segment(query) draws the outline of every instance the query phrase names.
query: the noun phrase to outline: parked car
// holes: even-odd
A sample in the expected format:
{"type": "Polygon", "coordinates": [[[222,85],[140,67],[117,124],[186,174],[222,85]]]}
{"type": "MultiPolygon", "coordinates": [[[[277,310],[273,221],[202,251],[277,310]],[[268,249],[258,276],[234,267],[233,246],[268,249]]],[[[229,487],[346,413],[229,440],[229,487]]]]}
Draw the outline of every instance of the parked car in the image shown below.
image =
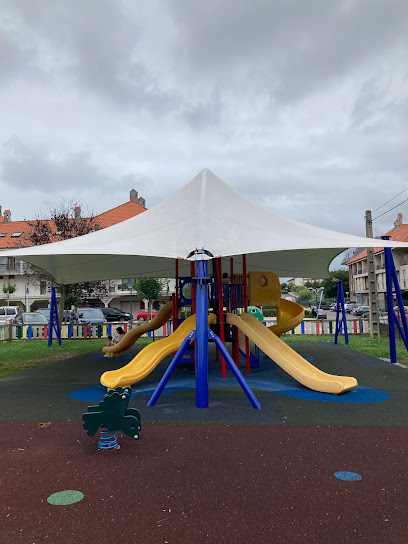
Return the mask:
{"type": "Polygon", "coordinates": [[[332,303],[330,306],[330,310],[332,311],[336,311],[337,309],[337,303],[332,303]]]}
{"type": "Polygon", "coordinates": [[[89,307],[87,308],[77,308],[73,310],[70,322],[75,324],[98,323],[106,323],[107,321],[103,313],[100,308],[95,308],[89,307]]]}
{"type": "Polygon", "coordinates": [[[38,314],[41,314],[45,316],[49,322],[50,314],[50,308],[40,308],[36,310],[37,315],[38,314]]]}
{"type": "Polygon", "coordinates": [[[346,308],[346,313],[352,313],[353,310],[359,306],[355,303],[348,303],[347,307],[346,308]]]}
{"type": "Polygon", "coordinates": [[[0,324],[12,323],[14,317],[22,310],[19,306],[2,306],[4,307],[0,307],[0,324]]]}
{"type": "MultiPolygon", "coordinates": [[[[148,310],[146,309],[141,309],[138,313],[136,317],[136,320],[142,321],[146,321],[147,320],[148,310]]],[[[156,310],[152,308],[150,315],[150,320],[154,318],[157,314],[157,310],[156,310]]]]}
{"type": "Polygon", "coordinates": [[[63,310],[63,322],[65,323],[69,323],[71,322],[72,314],[73,312],[70,310],[63,310]]]}
{"type": "Polygon", "coordinates": [[[327,319],[327,316],[326,311],[325,313],[323,309],[318,309],[317,314],[318,312],[317,319],[327,319]]]}
{"type": "MultiPolygon", "coordinates": [[[[399,307],[400,306],[396,306],[393,308],[395,313],[401,313],[399,307]]],[[[408,306],[404,306],[404,310],[405,314],[408,314],[408,306]]]]}
{"type": "Polygon", "coordinates": [[[320,305],[317,303],[318,308],[320,306],[320,309],[326,310],[330,310],[330,307],[331,303],[325,301],[321,301],[320,305]]]}
{"type": "MultiPolygon", "coordinates": [[[[40,308],[36,310],[36,313],[44,315],[47,319],[49,322],[50,316],[50,308],[40,308]]],[[[65,324],[70,322],[71,314],[71,310],[63,310],[63,316],[62,320],[65,324]]]]}
{"type": "Polygon", "coordinates": [[[49,320],[43,314],[36,312],[19,312],[13,319],[13,325],[40,325],[44,326],[48,324],[49,320]]]}
{"type": "Polygon", "coordinates": [[[370,306],[359,306],[353,310],[353,314],[359,317],[364,317],[362,318],[368,317],[370,308],[368,307],[370,306]]]}
{"type": "Polygon", "coordinates": [[[122,311],[116,308],[101,308],[101,310],[105,317],[108,322],[129,321],[133,319],[133,316],[130,314],[122,311]]]}

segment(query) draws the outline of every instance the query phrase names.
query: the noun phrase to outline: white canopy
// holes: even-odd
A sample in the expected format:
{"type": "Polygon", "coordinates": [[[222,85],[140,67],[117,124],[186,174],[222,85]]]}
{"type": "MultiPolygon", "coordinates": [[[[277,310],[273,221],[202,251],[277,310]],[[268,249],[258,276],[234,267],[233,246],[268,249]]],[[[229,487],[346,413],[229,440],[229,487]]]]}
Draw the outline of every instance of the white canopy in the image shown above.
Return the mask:
{"type": "MultiPolygon", "coordinates": [[[[239,195],[206,168],[185,186],[161,203],[143,213],[128,220],[102,230],[79,237],[49,244],[1,252],[1,256],[11,256],[28,262],[49,272],[59,284],[109,279],[141,277],[175,277],[175,259],[179,259],[179,276],[190,275],[189,254],[196,249],[205,249],[215,257],[239,256],[234,261],[234,271],[241,272],[242,254],[247,254],[247,270],[270,270],[281,276],[321,278],[328,276],[328,267],[332,259],[344,250],[351,247],[375,247],[379,246],[408,248],[408,243],[382,241],[340,233],[309,225],[280,215],[239,195]]],[[[227,259],[224,266],[228,270],[227,259]]]]}

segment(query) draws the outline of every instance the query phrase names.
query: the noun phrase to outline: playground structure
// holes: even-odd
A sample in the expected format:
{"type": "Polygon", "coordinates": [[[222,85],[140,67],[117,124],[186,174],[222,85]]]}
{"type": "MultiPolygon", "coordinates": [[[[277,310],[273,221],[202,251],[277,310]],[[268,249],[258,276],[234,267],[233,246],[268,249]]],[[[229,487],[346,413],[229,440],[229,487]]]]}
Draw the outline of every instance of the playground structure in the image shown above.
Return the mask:
{"type": "MultiPolygon", "coordinates": [[[[330,375],[319,370],[303,358],[280,339],[280,335],[296,326],[303,320],[304,310],[300,305],[282,298],[279,277],[271,272],[249,272],[247,281],[247,274],[233,274],[233,259],[230,260],[230,283],[222,283],[221,259],[213,259],[211,278],[208,274],[208,260],[192,261],[192,276],[179,278],[176,271],[176,294],[173,298],[173,315],[175,331],[169,337],[151,344],[140,351],[135,358],[121,369],[105,372],[101,378],[101,384],[111,389],[119,386],[129,387],[145,378],[168,355],[177,353],[148,404],[153,406],[191,341],[195,341],[197,381],[200,375],[198,370],[200,362],[203,383],[203,404],[208,404],[208,355],[206,349],[208,340],[213,340],[222,354],[221,369],[222,378],[226,379],[226,362],[236,376],[240,365],[240,351],[245,353],[246,373],[251,374],[251,364],[256,367],[259,360],[250,350],[249,339],[279,366],[304,386],[320,392],[336,394],[344,393],[357,386],[356,378],[330,375]],[[272,307],[276,309],[277,323],[267,328],[252,313],[248,313],[248,300],[252,305],[272,307]],[[178,314],[180,306],[191,306],[193,314],[179,324],[178,314]],[[232,341],[232,357],[224,346],[226,340],[232,341]],[[201,345],[197,332],[199,322],[204,330],[201,334],[201,345]],[[214,312],[208,315],[206,304],[208,300],[214,312]],[[191,286],[190,295],[186,296],[186,284],[191,286]],[[245,336],[244,342],[241,333],[245,336]]],[[[247,384],[241,374],[240,383],[253,405],[258,408],[247,384]]],[[[135,339],[133,329],[120,341],[126,344],[127,337],[135,339]]],[[[196,258],[206,254],[195,254],[196,258]]]]}
{"type": "Polygon", "coordinates": [[[102,351],[108,357],[120,357],[124,351],[128,350],[143,334],[157,329],[164,325],[170,318],[172,314],[172,302],[170,302],[161,307],[159,311],[151,321],[148,321],[129,331],[117,344],[110,346],[105,346],[102,351]]]}
{"type": "MultiPolygon", "coordinates": [[[[327,230],[284,217],[239,195],[208,169],[204,169],[186,185],[146,212],[116,225],[73,239],[32,247],[3,251],[4,256],[20,259],[45,270],[54,278],[56,284],[70,284],[83,281],[94,281],[127,277],[172,277],[176,259],[176,277],[191,275],[193,312],[196,316],[196,327],[184,340],[150,402],[154,403],[192,339],[195,345],[196,385],[196,407],[208,407],[208,340],[214,341],[221,355],[221,374],[225,379],[227,364],[255,407],[260,407],[238,368],[240,348],[238,335],[231,328],[224,313],[225,301],[229,304],[227,313],[240,313],[241,307],[247,314],[248,302],[247,282],[243,281],[240,289],[232,287],[236,283],[234,271],[230,271],[230,286],[222,284],[222,259],[237,257],[237,269],[246,281],[248,268],[265,276],[265,271],[277,270],[280,276],[297,275],[301,269],[303,276],[326,278],[329,264],[341,251],[351,247],[377,247],[378,240],[327,230]],[[217,317],[217,328],[208,329],[208,298],[217,317]],[[224,347],[230,333],[233,345],[232,357],[224,347]],[[212,263],[212,276],[208,276],[208,268],[212,263]],[[239,305],[238,300],[240,296],[244,304],[239,305]]],[[[390,328],[390,344],[395,343],[394,316],[392,308],[392,284],[399,286],[387,267],[388,319],[390,328]]],[[[294,308],[280,301],[277,313],[287,314],[287,321],[300,319],[294,308]]],[[[248,335],[244,338],[245,372],[250,374],[251,358],[248,335]]],[[[382,246],[391,256],[391,248],[408,248],[408,243],[384,240],[382,246]]],[[[173,305],[173,323],[178,324],[178,294],[173,305]]],[[[407,346],[408,328],[405,322],[403,326],[407,346]]],[[[391,361],[396,363],[395,349],[391,350],[391,361]]],[[[274,346],[281,352],[283,348],[273,339],[274,346]]],[[[276,326],[286,327],[284,318],[276,326]]],[[[279,331],[267,331],[277,337],[279,331]]],[[[341,385],[348,391],[350,383],[341,385]]]]}

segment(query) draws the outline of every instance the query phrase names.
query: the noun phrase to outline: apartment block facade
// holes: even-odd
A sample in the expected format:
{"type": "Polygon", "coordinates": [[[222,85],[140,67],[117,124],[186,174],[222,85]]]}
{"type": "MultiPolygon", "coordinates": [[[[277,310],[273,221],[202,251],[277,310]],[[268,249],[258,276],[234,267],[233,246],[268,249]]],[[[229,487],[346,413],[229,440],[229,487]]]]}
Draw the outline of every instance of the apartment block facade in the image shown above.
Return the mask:
{"type": "MultiPolygon", "coordinates": [[[[354,301],[358,304],[367,305],[369,300],[368,287],[367,249],[358,248],[347,254],[343,262],[349,269],[350,295],[350,300],[354,301]]],[[[374,259],[379,308],[386,308],[386,284],[385,269],[384,250],[380,245],[379,239],[379,247],[374,248],[374,259]]],[[[408,300],[408,252],[395,247],[392,252],[398,279],[404,300],[408,300]]],[[[404,242],[408,242],[408,224],[403,224],[403,215],[399,212],[397,218],[394,224],[394,228],[385,233],[392,240],[404,242]]]]}

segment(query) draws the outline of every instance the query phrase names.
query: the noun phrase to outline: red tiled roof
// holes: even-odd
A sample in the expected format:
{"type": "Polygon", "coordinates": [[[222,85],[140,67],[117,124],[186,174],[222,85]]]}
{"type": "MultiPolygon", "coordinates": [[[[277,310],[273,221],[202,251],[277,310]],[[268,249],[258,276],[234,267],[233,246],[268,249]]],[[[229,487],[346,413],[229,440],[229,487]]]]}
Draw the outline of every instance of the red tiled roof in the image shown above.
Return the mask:
{"type": "MultiPolygon", "coordinates": [[[[0,216],[0,249],[24,247],[30,245],[28,240],[30,231],[30,220],[20,221],[11,221],[7,224],[4,224],[4,216],[0,216]],[[12,233],[23,233],[18,237],[12,237],[12,233]],[[1,235],[5,232],[5,236],[1,235]]],[[[147,210],[147,208],[134,201],[129,201],[112,209],[95,216],[95,222],[101,228],[105,228],[129,219],[147,210]]],[[[56,234],[54,242],[60,240],[56,234]]],[[[52,224],[52,220],[44,220],[52,224]]],[[[55,226],[51,229],[55,232],[55,226]]]]}
{"type": "Polygon", "coordinates": [[[105,228],[121,222],[131,218],[145,211],[148,209],[137,202],[133,201],[129,201],[123,204],[96,216],[95,219],[96,223],[98,223],[101,228],[105,228]]]}
{"type": "MultiPolygon", "coordinates": [[[[393,228],[384,235],[386,236],[390,236],[390,240],[404,242],[408,242],[408,224],[401,224],[399,229],[397,231],[393,228]]],[[[344,264],[348,265],[361,260],[367,257],[367,249],[365,249],[344,264]]],[[[378,253],[383,251],[384,247],[374,247],[374,253],[378,253]]]]}

